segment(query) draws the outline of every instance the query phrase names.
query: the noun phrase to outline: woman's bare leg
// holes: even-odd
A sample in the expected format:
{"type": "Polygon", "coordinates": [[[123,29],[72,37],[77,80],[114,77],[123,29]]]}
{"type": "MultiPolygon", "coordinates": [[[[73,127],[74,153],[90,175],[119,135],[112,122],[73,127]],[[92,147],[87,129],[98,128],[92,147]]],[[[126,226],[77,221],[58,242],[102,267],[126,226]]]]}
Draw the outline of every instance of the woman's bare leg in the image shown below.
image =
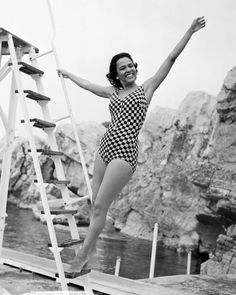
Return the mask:
{"type": "Polygon", "coordinates": [[[102,182],[106,168],[107,168],[107,164],[104,163],[104,162],[98,153],[97,154],[95,160],[93,172],[92,189],[92,205],[93,205],[97,196],[98,191],[102,182]]]}
{"type": "Polygon", "coordinates": [[[132,169],[129,163],[119,159],[114,159],[108,164],[101,184],[98,191],[94,205],[89,228],[86,238],[83,245],[78,254],[74,260],[71,267],[71,271],[80,272],[87,261],[89,256],[93,250],[99,235],[101,232],[105,224],[107,212],[112,201],[116,198],[123,188],[128,182],[132,175],[132,169]]]}
{"type": "MultiPolygon", "coordinates": [[[[93,172],[92,189],[92,209],[95,202],[97,195],[98,192],[104,176],[105,171],[107,167],[107,165],[103,160],[99,154],[98,152],[95,159],[95,160],[93,172]]],[[[95,243],[91,252],[95,252],[92,254],[96,254],[96,243],[95,243]]]]}

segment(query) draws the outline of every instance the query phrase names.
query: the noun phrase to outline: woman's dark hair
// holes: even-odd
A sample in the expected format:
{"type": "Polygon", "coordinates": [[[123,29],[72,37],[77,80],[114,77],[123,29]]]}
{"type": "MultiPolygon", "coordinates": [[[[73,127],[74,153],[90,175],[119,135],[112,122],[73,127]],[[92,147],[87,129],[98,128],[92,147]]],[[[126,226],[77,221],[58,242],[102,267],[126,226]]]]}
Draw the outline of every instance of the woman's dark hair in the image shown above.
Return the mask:
{"type": "Polygon", "coordinates": [[[137,69],[137,63],[134,63],[132,58],[130,54],[125,52],[123,52],[118,54],[114,56],[113,56],[110,63],[109,72],[106,76],[111,84],[112,85],[119,89],[123,87],[119,79],[117,79],[117,68],[116,70],[117,61],[122,58],[126,57],[130,59],[133,63],[136,69],[137,69]]]}

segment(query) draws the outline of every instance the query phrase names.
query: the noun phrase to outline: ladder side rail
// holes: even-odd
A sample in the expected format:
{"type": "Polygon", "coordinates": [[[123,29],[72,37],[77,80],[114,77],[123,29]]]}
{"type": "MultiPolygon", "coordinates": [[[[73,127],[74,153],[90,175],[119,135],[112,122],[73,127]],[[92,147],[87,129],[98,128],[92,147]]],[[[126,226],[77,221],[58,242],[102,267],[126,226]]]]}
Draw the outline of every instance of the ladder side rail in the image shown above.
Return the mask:
{"type": "MultiPolygon", "coordinates": [[[[67,218],[69,225],[72,239],[80,239],[80,237],[74,216],[68,214],[67,218]]],[[[57,176],[58,179],[65,180],[65,175],[62,163],[60,157],[55,157],[54,160],[57,176]]],[[[58,151],[58,146],[56,140],[55,134],[53,130],[45,130],[48,136],[49,143],[51,148],[56,151],[58,151]]],[[[70,199],[69,192],[66,186],[65,185],[61,185],[61,192],[64,203],[66,204],[70,203],[70,199]]],[[[51,118],[47,104],[48,103],[44,103],[40,104],[42,111],[44,119],[51,122],[51,118]]],[[[42,78],[36,77],[34,77],[35,80],[38,92],[42,94],[45,94],[44,85],[43,87],[42,78]]],[[[30,51],[31,61],[32,65],[38,68],[38,63],[36,59],[34,58],[35,54],[35,53],[34,49],[30,51]]]]}
{"type": "MultiPolygon", "coordinates": [[[[91,202],[92,204],[92,190],[90,181],[86,165],[83,153],[82,148],[77,130],[76,126],[76,122],[73,114],[72,109],[70,102],[68,93],[65,82],[64,78],[61,75],[60,77],[60,81],[62,86],[64,97],[65,98],[68,111],[69,115],[70,115],[70,119],[74,135],[78,150],[82,167],[84,174],[87,187],[91,202]]],[[[53,46],[53,50],[56,61],[57,60],[56,55],[56,53],[54,45],[53,46]]],[[[57,63],[57,67],[60,68],[58,64],[57,63]]]]}
{"type": "Polygon", "coordinates": [[[7,65],[11,62],[11,59],[8,59],[8,60],[5,64],[0,70],[0,82],[11,72],[11,68],[7,65]]]}
{"type": "MultiPolygon", "coordinates": [[[[64,78],[60,75],[60,80],[62,88],[68,111],[69,115],[70,115],[70,119],[73,131],[78,149],[79,154],[82,166],[89,195],[91,203],[92,203],[92,190],[86,165],[84,158],[80,141],[76,127],[76,123],[72,110],[66,85],[64,78]]],[[[50,0],[47,0],[47,3],[49,11],[53,34],[51,42],[51,45],[53,52],[57,68],[59,69],[61,68],[60,64],[59,59],[54,41],[54,40],[56,36],[56,30],[53,13],[52,10],[50,0]]]]}
{"type": "Polygon", "coordinates": [[[6,132],[7,134],[8,128],[8,124],[6,116],[0,104],[0,117],[4,126],[6,132]]]}
{"type": "Polygon", "coordinates": [[[17,98],[15,94],[16,84],[15,80],[14,73],[12,73],[11,87],[9,107],[8,116],[8,120],[6,128],[6,143],[5,147],[3,151],[3,156],[2,169],[0,183],[0,259],[2,252],[3,238],[5,225],[5,219],[7,216],[6,212],[8,192],[9,187],[10,173],[12,154],[14,141],[15,131],[15,123],[17,104],[17,98]]]}
{"type": "Polygon", "coordinates": [[[30,59],[32,63],[33,59],[34,60],[49,54],[53,52],[54,51],[50,50],[43,53],[39,54],[38,54],[33,57],[30,59]]]}
{"type": "Polygon", "coordinates": [[[1,147],[0,148],[0,155],[3,154],[4,151],[6,147],[6,141],[5,139],[1,147]]]}
{"type": "Polygon", "coordinates": [[[61,279],[61,285],[64,290],[68,290],[65,277],[64,272],[63,266],[60,254],[60,250],[58,247],[56,235],[53,224],[49,206],[44,185],[43,180],[42,174],[35,143],[31,123],[29,117],[26,103],[22,85],[20,77],[20,73],[18,64],[18,60],[16,54],[13,39],[11,34],[8,34],[8,40],[9,48],[12,60],[13,69],[15,76],[18,93],[18,97],[20,101],[23,117],[24,115],[25,124],[32,153],[32,156],[35,170],[38,181],[41,198],[46,218],[49,233],[52,244],[53,252],[59,275],[61,279]]]}
{"type": "Polygon", "coordinates": [[[2,54],[2,41],[0,37],[0,66],[1,68],[2,54]]]}

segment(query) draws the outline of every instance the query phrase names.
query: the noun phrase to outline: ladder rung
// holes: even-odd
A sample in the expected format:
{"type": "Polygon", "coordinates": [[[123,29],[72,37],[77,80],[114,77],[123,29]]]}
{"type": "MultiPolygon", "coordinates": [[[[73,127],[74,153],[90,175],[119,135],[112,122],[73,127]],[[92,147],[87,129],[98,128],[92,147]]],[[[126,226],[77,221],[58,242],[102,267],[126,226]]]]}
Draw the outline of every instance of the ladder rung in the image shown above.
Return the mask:
{"type": "Polygon", "coordinates": [[[72,186],[67,186],[67,187],[71,192],[79,197],[84,197],[82,195],[78,194],[78,189],[80,188],[70,185],[72,186]]]}
{"type": "MultiPolygon", "coordinates": [[[[63,215],[70,214],[76,214],[77,212],[77,210],[73,209],[66,209],[60,208],[62,209],[54,208],[50,208],[50,213],[54,215],[58,215],[65,214],[63,215]]],[[[41,214],[44,214],[45,213],[44,210],[41,210],[41,214]]]]}
{"type": "MultiPolygon", "coordinates": [[[[70,239],[66,240],[62,242],[58,242],[58,247],[62,247],[64,248],[69,247],[83,243],[84,239],[70,239]]],[[[52,245],[50,241],[48,244],[48,247],[52,247],[52,245]]]]}
{"type": "MultiPolygon", "coordinates": [[[[29,122],[36,122],[32,125],[35,127],[42,128],[42,129],[47,128],[51,128],[56,127],[56,124],[42,120],[40,119],[34,118],[29,120],[31,121],[29,122]]],[[[21,123],[24,123],[25,121],[26,120],[21,120],[21,123]]]]}
{"type": "Polygon", "coordinates": [[[89,205],[91,205],[91,201],[89,195],[84,195],[86,196],[78,197],[80,198],[70,199],[72,200],[65,203],[65,207],[70,206],[72,206],[85,200],[87,201],[89,205]]]}
{"type": "MultiPolygon", "coordinates": [[[[61,185],[59,184],[68,185],[70,182],[70,180],[65,180],[51,179],[46,180],[45,178],[44,183],[54,184],[57,185],[55,184],[61,185]]],[[[34,180],[35,183],[38,183],[38,180],[34,180]]]]}
{"type": "MultiPolygon", "coordinates": [[[[42,154],[42,155],[53,156],[63,156],[64,154],[63,152],[50,150],[46,149],[37,149],[36,151],[42,154]]],[[[31,152],[31,149],[28,149],[28,152],[31,152]]]]}
{"type": "MultiPolygon", "coordinates": [[[[43,71],[39,70],[39,69],[32,66],[24,62],[18,62],[18,66],[19,64],[20,66],[19,70],[22,72],[26,73],[24,74],[33,75],[35,74],[42,75],[45,73],[43,71]]],[[[12,63],[7,64],[10,66],[12,66],[12,63]]]]}
{"type": "MultiPolygon", "coordinates": [[[[27,97],[36,101],[50,101],[50,98],[44,95],[38,93],[31,90],[24,90],[24,93],[27,93],[26,97],[27,97]]],[[[18,90],[16,90],[15,93],[18,93],[18,90]]]]}
{"type": "Polygon", "coordinates": [[[70,182],[70,180],[60,180],[54,179],[52,180],[47,180],[47,183],[56,184],[61,184],[68,185],[70,182]]]}

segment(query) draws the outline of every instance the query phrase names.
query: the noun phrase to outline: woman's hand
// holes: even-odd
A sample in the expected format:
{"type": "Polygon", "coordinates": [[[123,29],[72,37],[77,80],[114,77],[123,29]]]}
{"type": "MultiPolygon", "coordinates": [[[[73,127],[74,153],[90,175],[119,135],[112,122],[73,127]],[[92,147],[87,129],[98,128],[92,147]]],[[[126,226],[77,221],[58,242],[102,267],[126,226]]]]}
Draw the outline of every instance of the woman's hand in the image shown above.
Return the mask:
{"type": "Polygon", "coordinates": [[[58,76],[60,77],[62,74],[63,78],[70,78],[70,73],[67,71],[63,69],[57,69],[58,76]]]}
{"type": "Polygon", "coordinates": [[[203,17],[198,17],[200,18],[195,19],[191,25],[190,29],[192,33],[194,33],[201,29],[205,27],[206,21],[205,23],[205,18],[203,17]]]}

